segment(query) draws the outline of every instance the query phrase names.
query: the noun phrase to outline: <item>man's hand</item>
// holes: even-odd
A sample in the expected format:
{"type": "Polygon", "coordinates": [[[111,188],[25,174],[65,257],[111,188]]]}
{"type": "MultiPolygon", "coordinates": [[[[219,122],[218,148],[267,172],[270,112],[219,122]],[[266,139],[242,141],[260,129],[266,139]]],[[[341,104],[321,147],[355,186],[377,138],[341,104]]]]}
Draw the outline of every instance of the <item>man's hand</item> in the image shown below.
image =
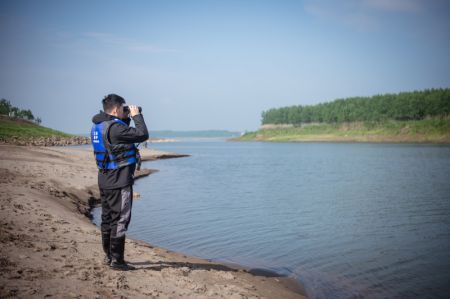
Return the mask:
{"type": "Polygon", "coordinates": [[[139,111],[138,106],[134,105],[129,105],[130,113],[131,117],[135,117],[133,116],[140,114],[139,111]]]}

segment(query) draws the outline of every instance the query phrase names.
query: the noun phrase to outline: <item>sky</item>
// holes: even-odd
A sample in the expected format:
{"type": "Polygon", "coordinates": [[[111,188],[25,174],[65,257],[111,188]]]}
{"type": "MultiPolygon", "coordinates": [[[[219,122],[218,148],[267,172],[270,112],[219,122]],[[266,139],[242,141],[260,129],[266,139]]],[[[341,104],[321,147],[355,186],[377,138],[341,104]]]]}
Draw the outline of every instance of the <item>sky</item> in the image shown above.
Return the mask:
{"type": "Polygon", "coordinates": [[[266,1],[262,0],[196,1],[40,1],[0,0],[0,96],[21,109],[30,109],[43,120],[42,125],[71,133],[85,134],[90,131],[92,116],[102,109],[100,100],[109,93],[120,94],[128,103],[141,106],[149,130],[199,130],[218,129],[237,131],[256,130],[260,124],[262,110],[293,105],[310,105],[340,98],[436,88],[450,88],[450,2],[445,0],[342,0],[266,1]]]}

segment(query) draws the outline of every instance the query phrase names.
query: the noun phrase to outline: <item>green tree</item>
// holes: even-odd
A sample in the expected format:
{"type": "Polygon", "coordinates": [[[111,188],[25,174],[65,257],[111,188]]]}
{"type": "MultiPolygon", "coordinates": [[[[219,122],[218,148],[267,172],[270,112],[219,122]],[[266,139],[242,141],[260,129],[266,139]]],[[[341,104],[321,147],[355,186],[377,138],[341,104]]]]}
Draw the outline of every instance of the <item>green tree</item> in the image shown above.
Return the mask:
{"type": "Polygon", "coordinates": [[[0,114],[8,115],[10,111],[11,107],[12,107],[10,102],[3,98],[0,101],[0,114]]]}
{"type": "Polygon", "coordinates": [[[338,123],[343,122],[366,121],[374,122],[385,121],[389,119],[398,120],[419,120],[429,116],[434,117],[438,116],[447,117],[450,115],[450,89],[432,89],[421,91],[405,92],[394,94],[375,95],[371,97],[358,97],[343,99],[337,99],[331,102],[321,103],[316,105],[283,107],[270,109],[262,113],[262,124],[292,124],[297,125],[302,123],[317,122],[338,123]]]}

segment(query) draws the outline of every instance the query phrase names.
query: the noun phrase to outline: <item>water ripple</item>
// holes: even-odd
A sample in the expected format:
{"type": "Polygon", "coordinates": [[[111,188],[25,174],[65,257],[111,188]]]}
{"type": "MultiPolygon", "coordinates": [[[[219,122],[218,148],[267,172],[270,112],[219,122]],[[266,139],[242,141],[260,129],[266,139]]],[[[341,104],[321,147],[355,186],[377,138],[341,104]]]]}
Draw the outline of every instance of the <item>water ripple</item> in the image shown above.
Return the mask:
{"type": "Polygon", "coordinates": [[[134,204],[130,234],[159,246],[193,255],[278,271],[295,277],[304,284],[310,298],[446,298],[450,292],[450,197],[450,147],[421,145],[308,143],[302,144],[230,143],[215,142],[164,144],[155,145],[157,149],[192,154],[190,158],[146,162],[145,167],[160,169],[158,173],[137,182],[135,188],[143,198],[134,204]]]}

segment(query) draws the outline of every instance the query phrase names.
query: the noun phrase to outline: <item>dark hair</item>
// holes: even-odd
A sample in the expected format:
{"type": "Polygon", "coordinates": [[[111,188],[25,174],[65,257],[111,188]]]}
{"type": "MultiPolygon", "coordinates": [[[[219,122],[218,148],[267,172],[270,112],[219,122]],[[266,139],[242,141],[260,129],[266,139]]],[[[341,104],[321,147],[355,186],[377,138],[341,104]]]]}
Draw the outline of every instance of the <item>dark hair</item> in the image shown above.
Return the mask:
{"type": "Polygon", "coordinates": [[[103,109],[106,112],[110,112],[113,108],[117,107],[123,104],[125,104],[125,100],[121,97],[118,95],[114,94],[110,94],[106,96],[102,99],[103,109]]]}

